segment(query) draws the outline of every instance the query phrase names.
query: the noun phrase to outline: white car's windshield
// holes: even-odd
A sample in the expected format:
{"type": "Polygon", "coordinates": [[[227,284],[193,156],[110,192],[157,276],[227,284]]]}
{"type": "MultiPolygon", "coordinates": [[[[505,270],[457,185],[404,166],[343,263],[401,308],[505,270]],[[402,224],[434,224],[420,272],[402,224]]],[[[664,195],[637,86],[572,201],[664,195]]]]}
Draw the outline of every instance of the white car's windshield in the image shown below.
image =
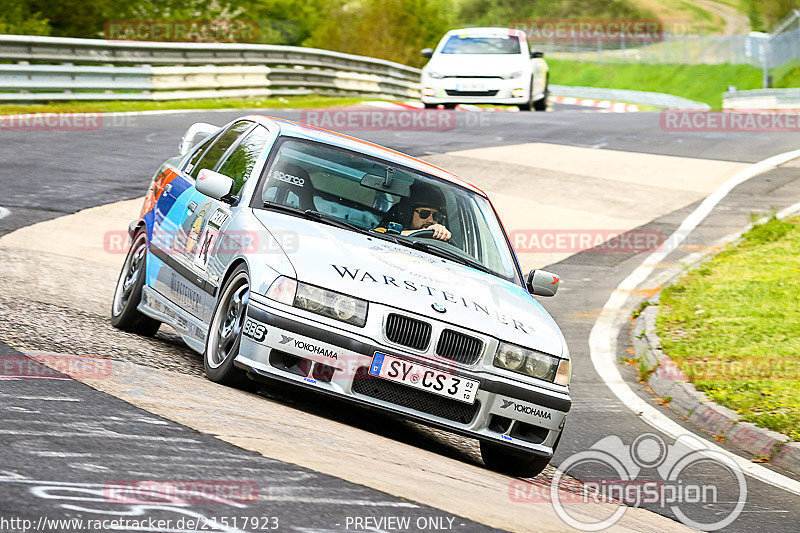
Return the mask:
{"type": "Polygon", "coordinates": [[[328,217],[397,241],[408,244],[414,243],[422,250],[461,261],[509,280],[518,281],[516,266],[507,240],[493,209],[486,198],[459,186],[380,159],[321,143],[283,137],[267,168],[256,196],[265,208],[290,207],[302,214],[328,217]],[[434,224],[444,225],[452,235],[447,241],[434,238],[429,228],[434,224]]]}
{"type": "Polygon", "coordinates": [[[440,54],[519,54],[521,53],[519,40],[517,36],[490,36],[485,37],[462,35],[451,35],[441,50],[440,54]]]}

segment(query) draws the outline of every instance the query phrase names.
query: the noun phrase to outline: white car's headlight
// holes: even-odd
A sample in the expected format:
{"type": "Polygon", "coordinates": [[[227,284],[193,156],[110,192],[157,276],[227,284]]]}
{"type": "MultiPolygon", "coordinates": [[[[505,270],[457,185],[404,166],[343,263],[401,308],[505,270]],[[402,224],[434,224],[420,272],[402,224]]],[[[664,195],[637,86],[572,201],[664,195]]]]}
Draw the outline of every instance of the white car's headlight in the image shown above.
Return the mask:
{"type": "Polygon", "coordinates": [[[274,281],[267,291],[266,296],[276,301],[314,313],[358,326],[363,327],[366,322],[368,302],[350,296],[311,285],[282,276],[274,281]]]}
{"type": "Polygon", "coordinates": [[[427,74],[430,78],[437,79],[441,79],[447,77],[443,74],[435,71],[428,71],[427,74]]]}
{"type": "Polygon", "coordinates": [[[505,79],[515,79],[521,77],[523,73],[522,71],[515,71],[517,72],[512,72],[502,76],[504,80],[505,79]]]}
{"type": "Polygon", "coordinates": [[[498,367],[527,375],[536,378],[556,383],[565,386],[569,384],[570,376],[570,362],[566,359],[562,359],[544,353],[507,343],[501,342],[498,347],[495,355],[493,364],[498,367]]]}

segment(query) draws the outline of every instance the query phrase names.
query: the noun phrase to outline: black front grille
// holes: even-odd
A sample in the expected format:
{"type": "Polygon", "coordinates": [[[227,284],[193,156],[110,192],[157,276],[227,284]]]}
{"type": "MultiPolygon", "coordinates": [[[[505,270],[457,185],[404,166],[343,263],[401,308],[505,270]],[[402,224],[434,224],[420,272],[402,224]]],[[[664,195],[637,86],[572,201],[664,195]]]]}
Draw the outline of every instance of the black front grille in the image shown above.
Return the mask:
{"type": "Polygon", "coordinates": [[[440,357],[444,357],[463,364],[474,364],[481,355],[483,348],[483,342],[478,339],[446,328],[441,334],[436,348],[436,352],[440,357]]]}
{"type": "Polygon", "coordinates": [[[473,405],[446,398],[370,375],[367,367],[361,367],[356,373],[353,383],[353,393],[362,395],[388,402],[404,407],[463,424],[467,424],[472,421],[481,406],[477,400],[473,405]]]}
{"type": "Polygon", "coordinates": [[[405,316],[392,313],[388,315],[385,326],[386,337],[392,342],[418,350],[425,350],[429,344],[431,337],[431,324],[405,316]]]}
{"type": "Polygon", "coordinates": [[[450,90],[446,90],[447,96],[454,96],[477,97],[488,97],[497,95],[498,90],[478,91],[464,91],[450,90]]]}

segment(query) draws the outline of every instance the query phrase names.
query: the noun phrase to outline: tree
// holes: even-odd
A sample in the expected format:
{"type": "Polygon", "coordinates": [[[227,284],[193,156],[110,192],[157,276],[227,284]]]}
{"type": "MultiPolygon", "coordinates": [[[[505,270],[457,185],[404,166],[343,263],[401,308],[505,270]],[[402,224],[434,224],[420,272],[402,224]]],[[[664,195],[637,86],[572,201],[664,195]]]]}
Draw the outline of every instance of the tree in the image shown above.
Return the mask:
{"type": "Polygon", "coordinates": [[[323,21],[303,45],[386,59],[414,66],[421,66],[425,61],[419,53],[422,48],[433,46],[454,23],[454,8],[451,0],[365,0],[361,3],[340,1],[330,4],[323,21]]]}
{"type": "Polygon", "coordinates": [[[0,34],[41,35],[48,35],[50,32],[50,27],[47,20],[39,12],[32,10],[30,5],[24,0],[5,0],[3,8],[0,12],[0,34]]]}

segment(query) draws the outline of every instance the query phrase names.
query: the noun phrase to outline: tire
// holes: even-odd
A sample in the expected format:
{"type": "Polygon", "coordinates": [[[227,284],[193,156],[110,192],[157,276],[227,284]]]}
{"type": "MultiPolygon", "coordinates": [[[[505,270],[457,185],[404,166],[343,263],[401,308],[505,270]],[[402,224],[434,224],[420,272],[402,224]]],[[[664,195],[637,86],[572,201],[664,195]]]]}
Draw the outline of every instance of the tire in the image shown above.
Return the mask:
{"type": "Polygon", "coordinates": [[[146,232],[143,227],[134,234],[132,242],[119,276],[112,303],[110,321],[113,327],[126,331],[146,336],[153,336],[159,330],[160,322],[140,312],[137,308],[140,302],[146,274],[147,238],[146,232]]]}
{"type": "Polygon", "coordinates": [[[546,111],[549,105],[549,76],[548,74],[546,81],[543,97],[533,103],[533,108],[537,111],[546,111]]]}
{"type": "MultiPolygon", "coordinates": [[[[553,456],[542,456],[510,449],[509,447],[481,440],[480,445],[481,455],[485,465],[492,470],[515,477],[533,478],[540,474],[548,465],[553,456]]],[[[559,435],[553,448],[554,453],[560,441],[561,435],[559,435]]]]}
{"type": "Polygon", "coordinates": [[[522,111],[531,111],[533,104],[532,100],[533,96],[533,78],[531,78],[531,82],[529,92],[529,97],[528,101],[524,104],[518,105],[518,108],[522,111]]]}
{"type": "Polygon", "coordinates": [[[456,108],[457,104],[455,103],[444,103],[446,104],[442,104],[445,110],[452,110],[456,108]]]}
{"type": "Polygon", "coordinates": [[[430,103],[424,103],[424,108],[427,109],[438,109],[438,104],[430,103]]]}
{"type": "Polygon", "coordinates": [[[253,383],[247,377],[245,372],[234,366],[234,359],[238,355],[249,296],[250,278],[246,267],[243,263],[235,269],[227,279],[222,288],[210,322],[203,358],[206,377],[212,381],[223,384],[247,389],[253,383]]]}

